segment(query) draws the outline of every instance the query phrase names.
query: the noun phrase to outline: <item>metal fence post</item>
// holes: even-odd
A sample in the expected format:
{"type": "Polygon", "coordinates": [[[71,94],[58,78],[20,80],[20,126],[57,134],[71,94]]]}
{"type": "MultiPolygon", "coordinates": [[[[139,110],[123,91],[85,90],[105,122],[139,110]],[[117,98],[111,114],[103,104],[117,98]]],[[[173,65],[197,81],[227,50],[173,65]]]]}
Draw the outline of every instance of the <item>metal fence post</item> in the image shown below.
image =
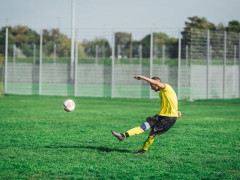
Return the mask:
{"type": "Polygon", "coordinates": [[[71,84],[73,81],[72,82],[73,78],[73,73],[74,57],[74,45],[75,29],[75,0],[72,0],[72,12],[71,16],[72,14],[71,19],[71,57],[70,70],[70,74],[71,84]]]}
{"type": "Polygon", "coordinates": [[[189,77],[190,75],[189,80],[189,90],[190,88],[189,100],[191,101],[193,100],[192,95],[192,56],[193,58],[192,53],[192,38],[193,30],[191,27],[190,32],[190,41],[189,56],[190,54],[189,63],[189,77]]]}
{"type": "Polygon", "coordinates": [[[14,43],[13,48],[13,73],[14,81],[16,76],[15,70],[16,72],[16,46],[14,43]]]}
{"type": "Polygon", "coordinates": [[[239,50],[238,54],[239,62],[238,67],[239,65],[239,79],[238,86],[239,84],[238,88],[239,96],[240,99],[240,32],[239,35],[239,42],[238,46],[239,50]]]}
{"type": "Polygon", "coordinates": [[[56,63],[56,44],[54,44],[53,49],[53,55],[54,69],[54,83],[56,78],[57,75],[56,70],[57,70],[56,63]]]}
{"type": "Polygon", "coordinates": [[[155,46],[153,51],[154,53],[153,54],[153,58],[158,58],[158,50],[156,46],[155,46]]]}
{"type": "Polygon", "coordinates": [[[236,97],[235,82],[235,76],[236,72],[235,68],[236,64],[236,56],[237,48],[235,44],[234,46],[234,53],[233,57],[234,55],[233,59],[234,63],[233,61],[233,67],[232,82],[232,91],[233,97],[236,97]]]}
{"type": "Polygon", "coordinates": [[[186,61],[186,65],[188,65],[188,45],[186,45],[186,52],[185,57],[186,61]]]}
{"type": "Polygon", "coordinates": [[[6,28],[5,41],[5,73],[4,86],[4,90],[6,94],[7,92],[7,86],[8,72],[8,28],[6,28]]]}
{"type": "Polygon", "coordinates": [[[13,47],[13,62],[15,65],[16,59],[16,44],[14,44],[13,47]]]}
{"type": "Polygon", "coordinates": [[[39,66],[39,95],[42,95],[42,38],[43,34],[42,36],[42,30],[40,30],[40,50],[39,55],[40,53],[39,66]]]}
{"type": "Polygon", "coordinates": [[[163,45],[162,48],[162,56],[163,64],[165,64],[165,45],[163,45]]]}
{"type": "MultiPolygon", "coordinates": [[[[140,73],[138,74],[142,75],[143,73],[142,58],[142,45],[139,45],[138,48],[139,61],[139,65],[140,71],[139,69],[140,73]]],[[[142,81],[140,82],[141,88],[140,86],[141,90],[141,93],[140,98],[144,97],[143,96],[143,82],[142,81]]]]}
{"type": "Polygon", "coordinates": [[[53,52],[54,50],[53,55],[54,64],[56,64],[56,45],[55,43],[53,49],[54,47],[53,52]]]}
{"type": "Polygon", "coordinates": [[[97,82],[98,74],[98,51],[99,47],[100,46],[96,45],[95,50],[95,79],[96,81],[94,82],[97,82]]]}
{"type": "Polygon", "coordinates": [[[209,64],[210,50],[210,30],[207,30],[207,58],[206,67],[207,65],[206,69],[207,73],[206,74],[206,97],[208,100],[209,96],[209,64]]]}
{"type": "Polygon", "coordinates": [[[140,61],[139,62],[141,71],[140,71],[142,75],[142,45],[139,45],[138,47],[139,59],[140,61]]]}
{"type": "Polygon", "coordinates": [[[117,59],[120,59],[121,49],[120,45],[118,45],[117,48],[117,59]]]}
{"type": "Polygon", "coordinates": [[[142,45],[139,45],[138,49],[139,51],[139,58],[140,70],[140,74],[141,76],[143,72],[142,65],[142,45]]]}
{"type": "Polygon", "coordinates": [[[181,85],[180,87],[181,71],[180,73],[181,69],[181,33],[179,29],[178,36],[178,81],[177,88],[178,86],[177,96],[178,94],[178,99],[180,99],[180,89],[181,85]]]}
{"type": "Polygon", "coordinates": [[[223,68],[223,98],[225,98],[225,82],[226,68],[226,45],[227,33],[228,32],[224,31],[224,53],[223,68]]]}
{"type": "Polygon", "coordinates": [[[95,56],[96,64],[98,64],[98,51],[99,47],[100,46],[96,45],[95,56]]]}
{"type": "Polygon", "coordinates": [[[36,46],[37,45],[33,44],[33,63],[35,66],[36,62],[36,46]]]}
{"type": "Polygon", "coordinates": [[[77,92],[78,90],[78,81],[77,83],[78,79],[77,77],[78,75],[78,41],[76,41],[75,48],[75,56],[74,71],[74,95],[75,97],[79,94],[77,92]]]}
{"type": "Polygon", "coordinates": [[[212,58],[212,46],[210,44],[209,51],[209,62],[211,62],[212,58]]]}
{"type": "MultiPolygon", "coordinates": [[[[150,78],[152,78],[153,74],[152,70],[153,66],[152,68],[153,64],[153,32],[151,29],[150,47],[150,78]]],[[[151,99],[152,98],[152,94],[151,87],[149,87],[149,98],[151,99]]]]}
{"type": "Polygon", "coordinates": [[[111,98],[115,97],[114,96],[114,72],[115,74],[114,70],[115,56],[115,33],[113,30],[112,41],[112,72],[111,87],[111,98]]]}
{"type": "Polygon", "coordinates": [[[32,94],[36,94],[36,85],[35,78],[36,64],[36,46],[34,42],[33,44],[33,57],[32,72],[32,94]]]}

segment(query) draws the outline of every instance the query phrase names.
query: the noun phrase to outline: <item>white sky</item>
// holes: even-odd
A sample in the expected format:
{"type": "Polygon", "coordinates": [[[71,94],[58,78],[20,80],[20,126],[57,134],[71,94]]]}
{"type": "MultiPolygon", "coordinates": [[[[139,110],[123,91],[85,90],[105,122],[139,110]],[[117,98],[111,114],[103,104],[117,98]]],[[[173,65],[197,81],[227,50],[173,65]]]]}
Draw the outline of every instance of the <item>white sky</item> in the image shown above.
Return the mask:
{"type": "MultiPolygon", "coordinates": [[[[133,31],[138,31],[139,37],[141,33],[141,28],[158,28],[159,31],[171,33],[171,29],[176,34],[178,28],[183,28],[187,17],[193,16],[206,17],[208,21],[212,22],[216,25],[222,22],[225,26],[230,20],[236,20],[240,21],[240,0],[76,0],[76,28],[81,30],[80,35],[82,38],[86,38],[92,34],[101,34],[105,33],[109,35],[113,28],[116,31],[120,29],[136,29],[133,31]]],[[[71,0],[0,0],[0,27],[5,26],[6,24],[14,26],[19,25],[26,25],[34,29],[47,28],[55,28],[59,27],[70,34],[71,26],[71,0]]]]}

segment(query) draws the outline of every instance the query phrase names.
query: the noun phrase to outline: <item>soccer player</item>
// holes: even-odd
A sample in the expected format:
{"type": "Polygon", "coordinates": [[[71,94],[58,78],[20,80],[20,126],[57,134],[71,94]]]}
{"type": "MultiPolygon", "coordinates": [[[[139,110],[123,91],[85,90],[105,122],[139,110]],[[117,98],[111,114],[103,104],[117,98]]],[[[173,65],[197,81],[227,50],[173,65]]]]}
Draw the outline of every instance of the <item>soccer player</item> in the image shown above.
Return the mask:
{"type": "Polygon", "coordinates": [[[123,133],[118,133],[112,130],[112,134],[120,141],[122,141],[129,137],[140,134],[147,130],[151,128],[148,138],[144,144],[141,150],[140,150],[134,153],[137,154],[141,154],[145,153],[153,142],[156,135],[160,135],[168,131],[175,123],[178,117],[181,117],[181,113],[178,109],[178,102],[176,94],[170,85],[162,83],[159,77],[148,78],[143,76],[138,75],[134,77],[134,78],[138,80],[143,80],[147,81],[150,85],[152,90],[157,91],[155,92],[160,91],[159,96],[161,100],[161,108],[159,113],[152,117],[150,117],[146,118],[146,122],[142,124],[142,125],[129,130],[127,132],[123,133]]]}

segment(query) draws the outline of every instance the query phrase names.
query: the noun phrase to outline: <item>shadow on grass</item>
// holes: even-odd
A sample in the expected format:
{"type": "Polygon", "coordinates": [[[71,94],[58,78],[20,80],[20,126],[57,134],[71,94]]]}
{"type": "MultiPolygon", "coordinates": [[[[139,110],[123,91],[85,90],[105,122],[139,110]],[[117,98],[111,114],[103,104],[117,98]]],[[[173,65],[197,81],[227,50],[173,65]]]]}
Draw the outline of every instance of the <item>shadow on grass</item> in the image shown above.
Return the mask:
{"type": "Polygon", "coordinates": [[[53,148],[52,149],[64,148],[68,149],[66,148],[81,149],[89,149],[96,150],[102,152],[114,152],[127,153],[131,153],[131,151],[127,150],[119,149],[115,149],[103,147],[86,146],[45,146],[45,148],[51,148],[49,149],[53,148]]]}

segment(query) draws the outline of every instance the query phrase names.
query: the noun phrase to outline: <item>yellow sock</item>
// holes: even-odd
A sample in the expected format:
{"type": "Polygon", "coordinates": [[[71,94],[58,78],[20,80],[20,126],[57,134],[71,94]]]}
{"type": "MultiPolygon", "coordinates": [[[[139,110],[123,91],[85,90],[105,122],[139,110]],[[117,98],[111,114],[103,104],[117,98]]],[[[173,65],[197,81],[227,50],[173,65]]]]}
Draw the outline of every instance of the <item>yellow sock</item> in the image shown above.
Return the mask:
{"type": "Polygon", "coordinates": [[[138,127],[136,127],[127,131],[127,132],[129,135],[130,136],[131,136],[143,133],[144,131],[140,126],[138,127]]]}
{"type": "Polygon", "coordinates": [[[144,144],[142,148],[142,149],[146,151],[151,145],[152,144],[154,140],[154,136],[149,136],[145,143],[144,144]]]}

